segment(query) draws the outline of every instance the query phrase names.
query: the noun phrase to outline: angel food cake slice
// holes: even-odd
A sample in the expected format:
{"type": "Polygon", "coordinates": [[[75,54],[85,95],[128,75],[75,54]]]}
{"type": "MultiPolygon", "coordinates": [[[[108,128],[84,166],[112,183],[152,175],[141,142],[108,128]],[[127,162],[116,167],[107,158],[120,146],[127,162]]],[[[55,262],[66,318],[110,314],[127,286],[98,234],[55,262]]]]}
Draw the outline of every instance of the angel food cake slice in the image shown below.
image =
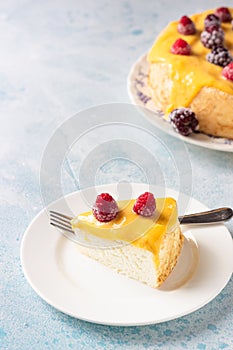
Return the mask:
{"type": "Polygon", "coordinates": [[[72,220],[72,227],[78,235],[79,230],[85,232],[89,237],[94,236],[102,240],[105,247],[107,241],[118,242],[118,245],[106,248],[97,248],[80,245],[78,247],[80,252],[119,273],[146,284],[151,287],[156,288],[160,286],[167,278],[175,266],[182,249],[183,242],[183,238],[178,221],[176,201],[172,198],[159,198],[155,200],[152,193],[146,192],[134,200],[121,201],[116,202],[111,195],[104,193],[98,195],[92,211],[87,212],[80,214],[72,220]]]}
{"type": "Polygon", "coordinates": [[[222,137],[233,138],[233,24],[232,20],[233,14],[233,8],[221,7],[190,16],[183,16],[177,21],[171,22],[160,34],[153,45],[147,57],[149,64],[149,74],[148,83],[151,92],[151,96],[157,107],[165,113],[165,118],[171,122],[176,131],[185,136],[198,129],[207,134],[222,137]]]}

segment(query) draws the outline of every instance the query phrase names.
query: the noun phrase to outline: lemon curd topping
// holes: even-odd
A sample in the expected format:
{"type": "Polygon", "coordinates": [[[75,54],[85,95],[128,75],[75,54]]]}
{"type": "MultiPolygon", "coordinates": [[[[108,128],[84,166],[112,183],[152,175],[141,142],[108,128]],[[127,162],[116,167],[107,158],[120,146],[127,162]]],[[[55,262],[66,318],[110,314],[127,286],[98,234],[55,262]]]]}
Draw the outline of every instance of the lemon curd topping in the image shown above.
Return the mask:
{"type": "MultiPolygon", "coordinates": [[[[223,68],[219,66],[212,64],[206,60],[206,56],[211,50],[204,47],[200,40],[200,35],[204,28],[204,20],[207,15],[214,12],[216,10],[209,10],[197,15],[190,16],[196,27],[196,34],[192,35],[182,35],[177,30],[178,21],[172,22],[164,29],[155,42],[149,53],[147,58],[150,63],[164,63],[169,65],[169,72],[172,83],[170,94],[170,102],[167,107],[166,114],[170,113],[173,109],[181,107],[189,107],[195,97],[203,87],[212,87],[227,93],[233,95],[233,83],[223,78],[221,74],[223,68]],[[191,55],[189,56],[172,54],[170,51],[172,44],[179,38],[181,38],[187,42],[191,47],[191,55]]],[[[221,23],[221,26],[225,34],[224,45],[233,55],[233,31],[231,23],[221,23]]],[[[233,9],[229,9],[232,15],[233,15],[233,9]]]]}
{"type": "Polygon", "coordinates": [[[158,252],[162,240],[165,233],[171,231],[177,224],[177,210],[176,201],[172,198],[156,198],[156,209],[155,214],[151,217],[143,217],[134,213],[132,209],[135,202],[135,200],[118,201],[119,212],[116,218],[109,222],[99,222],[93,215],[91,211],[86,212],[79,215],[72,220],[72,229],[77,229],[104,239],[115,240],[121,240],[130,242],[134,245],[151,251],[155,256],[158,252]]]}

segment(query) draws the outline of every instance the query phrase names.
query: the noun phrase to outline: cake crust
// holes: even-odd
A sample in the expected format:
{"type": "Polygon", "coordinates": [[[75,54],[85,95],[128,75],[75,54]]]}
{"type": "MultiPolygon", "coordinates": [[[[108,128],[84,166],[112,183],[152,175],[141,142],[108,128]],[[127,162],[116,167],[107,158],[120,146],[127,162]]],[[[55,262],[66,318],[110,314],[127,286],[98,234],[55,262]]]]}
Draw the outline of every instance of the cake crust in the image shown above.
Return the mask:
{"type": "MultiPolygon", "coordinates": [[[[229,138],[233,139],[233,95],[224,92],[212,87],[203,87],[195,97],[189,107],[190,107],[197,116],[199,123],[200,131],[204,132],[204,133],[216,136],[229,138]]],[[[151,96],[156,106],[164,112],[165,112],[170,100],[170,94],[172,83],[170,76],[169,65],[164,63],[154,63],[150,65],[149,74],[149,83],[151,96]]]]}
{"type": "Polygon", "coordinates": [[[182,250],[184,239],[184,237],[179,227],[178,226],[175,230],[170,233],[171,237],[166,236],[160,250],[160,264],[158,270],[158,276],[157,287],[159,287],[167,278],[175,267],[182,250]]]}

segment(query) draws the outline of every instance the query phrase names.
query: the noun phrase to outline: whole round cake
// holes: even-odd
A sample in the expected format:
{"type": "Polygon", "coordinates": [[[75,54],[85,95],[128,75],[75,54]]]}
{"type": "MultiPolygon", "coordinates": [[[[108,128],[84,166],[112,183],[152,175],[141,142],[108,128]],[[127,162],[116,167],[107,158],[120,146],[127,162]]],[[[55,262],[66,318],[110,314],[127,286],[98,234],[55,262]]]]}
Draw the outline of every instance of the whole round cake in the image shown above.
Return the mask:
{"type": "Polygon", "coordinates": [[[198,130],[211,135],[233,139],[233,23],[232,19],[233,13],[233,8],[222,7],[217,9],[209,10],[199,14],[181,17],[179,21],[171,22],[161,33],[153,45],[147,58],[150,65],[148,82],[151,92],[151,96],[156,105],[164,112],[165,118],[169,120],[175,129],[186,137],[192,132],[198,130]]]}

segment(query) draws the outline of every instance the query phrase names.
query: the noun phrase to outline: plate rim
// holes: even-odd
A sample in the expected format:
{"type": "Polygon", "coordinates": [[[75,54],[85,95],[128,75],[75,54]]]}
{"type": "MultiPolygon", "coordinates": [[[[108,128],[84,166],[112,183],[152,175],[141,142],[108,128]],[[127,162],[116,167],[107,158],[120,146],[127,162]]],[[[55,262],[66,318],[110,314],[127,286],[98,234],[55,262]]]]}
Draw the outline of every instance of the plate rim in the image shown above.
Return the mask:
{"type": "MultiPolygon", "coordinates": [[[[214,299],[226,286],[231,279],[232,273],[228,276],[223,285],[218,290],[213,292],[213,295],[206,300],[190,309],[180,313],[181,314],[174,314],[174,316],[166,317],[164,319],[154,320],[139,322],[116,322],[118,321],[101,320],[94,317],[92,319],[81,316],[76,313],[69,312],[65,310],[64,306],[59,305],[42,293],[36,284],[32,281],[27,272],[27,267],[25,266],[24,255],[24,246],[31,229],[32,225],[46,212],[47,208],[43,208],[32,220],[25,231],[21,241],[20,252],[20,259],[23,273],[27,281],[34,291],[45,301],[50,305],[61,312],[78,319],[92,323],[113,326],[141,326],[148,325],[157,324],[165,322],[179,318],[192,313],[200,309],[206,305],[214,299]]],[[[209,208],[204,204],[198,200],[190,196],[190,204],[193,200],[196,204],[200,204],[208,210],[209,208]]],[[[225,229],[225,233],[227,234],[229,238],[233,238],[225,225],[221,223],[220,225],[225,229]]],[[[103,188],[110,187],[116,185],[116,183],[111,183],[111,184],[96,186],[95,187],[103,188]]],[[[68,194],[64,197],[74,196],[83,191],[79,190],[68,194]]],[[[166,188],[169,192],[176,194],[181,192],[172,189],[166,188]]],[[[131,183],[132,186],[137,185],[144,186],[148,184],[143,183],[131,183]]],[[[54,205],[62,199],[60,198],[49,205],[50,206],[54,205]]],[[[89,187],[84,189],[84,190],[92,188],[93,186],[89,187]]],[[[58,240],[60,236],[57,236],[57,240],[58,240]]],[[[232,242],[232,248],[233,246],[233,240],[232,242]]]]}
{"type": "MultiPolygon", "coordinates": [[[[156,112],[150,109],[145,106],[138,104],[134,94],[132,85],[133,79],[132,79],[137,67],[141,62],[145,61],[147,56],[148,52],[146,52],[138,57],[138,58],[131,66],[127,78],[127,92],[131,102],[136,106],[139,107],[140,114],[148,121],[157,128],[167,134],[171,136],[181,140],[189,144],[200,147],[203,147],[207,149],[224,152],[233,153],[233,145],[215,143],[213,142],[208,142],[204,140],[196,140],[190,136],[186,137],[181,135],[176,132],[171,128],[163,127],[156,119],[149,116],[145,113],[145,110],[148,110],[148,113],[152,114],[156,114],[156,112]]],[[[201,133],[203,135],[210,138],[211,136],[201,133]]],[[[218,138],[224,140],[229,140],[226,138],[218,138]]],[[[167,122],[163,120],[165,126],[167,122]]],[[[233,140],[228,139],[232,142],[233,140]]]]}

